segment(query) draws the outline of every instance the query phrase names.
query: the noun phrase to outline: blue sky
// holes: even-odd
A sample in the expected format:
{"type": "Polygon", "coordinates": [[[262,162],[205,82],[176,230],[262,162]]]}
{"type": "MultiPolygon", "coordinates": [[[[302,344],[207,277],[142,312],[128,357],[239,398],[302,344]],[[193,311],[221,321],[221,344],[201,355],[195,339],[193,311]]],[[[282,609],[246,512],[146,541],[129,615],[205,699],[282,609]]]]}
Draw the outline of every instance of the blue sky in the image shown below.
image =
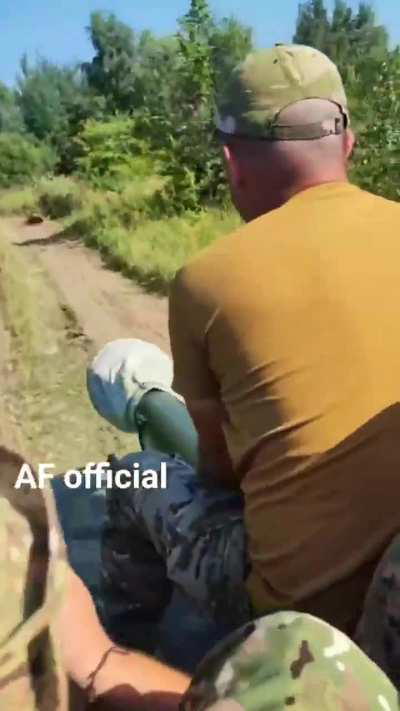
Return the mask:
{"type": "MultiPolygon", "coordinates": [[[[114,12],[118,17],[138,30],[149,28],[157,34],[172,33],[176,27],[176,18],[184,14],[189,4],[189,0],[103,0],[0,0],[0,80],[12,84],[18,70],[20,58],[25,51],[33,59],[38,53],[56,62],[65,63],[89,59],[93,54],[85,31],[91,11],[100,9],[114,12]]],[[[211,0],[212,10],[220,17],[232,14],[254,28],[257,44],[267,46],[276,42],[290,40],[293,32],[298,4],[297,0],[211,0]]],[[[400,42],[400,0],[375,0],[374,4],[379,20],[389,28],[392,42],[400,42]]],[[[355,8],[359,1],[353,0],[350,4],[355,8]]],[[[334,0],[327,0],[326,5],[331,7],[334,0]]]]}

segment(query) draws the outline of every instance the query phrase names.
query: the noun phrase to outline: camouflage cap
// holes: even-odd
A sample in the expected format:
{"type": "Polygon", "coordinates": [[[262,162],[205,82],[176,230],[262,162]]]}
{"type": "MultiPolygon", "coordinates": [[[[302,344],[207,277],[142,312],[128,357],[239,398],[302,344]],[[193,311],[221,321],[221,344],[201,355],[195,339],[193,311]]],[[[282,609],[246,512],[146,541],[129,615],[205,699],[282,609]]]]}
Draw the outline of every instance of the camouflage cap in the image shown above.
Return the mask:
{"type": "Polygon", "coordinates": [[[329,58],[316,49],[301,45],[277,45],[273,48],[253,52],[235,69],[221,94],[217,99],[217,127],[220,133],[262,140],[308,140],[317,139],[329,135],[342,133],[348,122],[347,100],[342,80],[337,68],[329,58]],[[324,99],[338,105],[337,116],[329,115],[325,120],[303,125],[286,125],[279,117],[280,113],[290,105],[308,99],[324,99]]]}
{"type": "Polygon", "coordinates": [[[181,711],[283,711],[291,707],[297,711],[399,711],[398,692],[382,671],[345,635],[327,624],[309,615],[290,612],[283,612],[268,616],[247,625],[216,647],[201,664],[181,705],[181,711]]]}

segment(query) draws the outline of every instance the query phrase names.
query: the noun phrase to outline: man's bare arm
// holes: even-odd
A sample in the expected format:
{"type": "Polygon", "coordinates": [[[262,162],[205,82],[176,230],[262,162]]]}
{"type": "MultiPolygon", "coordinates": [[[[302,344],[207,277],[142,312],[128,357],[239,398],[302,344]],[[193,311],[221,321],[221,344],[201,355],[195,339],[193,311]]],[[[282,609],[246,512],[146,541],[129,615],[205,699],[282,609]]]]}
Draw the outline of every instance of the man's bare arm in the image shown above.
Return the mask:
{"type": "Polygon", "coordinates": [[[90,594],[78,576],[70,569],[66,598],[58,620],[58,629],[65,668],[71,679],[82,689],[86,690],[94,705],[89,707],[101,711],[120,711],[150,708],[154,711],[176,711],[182,695],[189,685],[189,678],[183,673],[176,671],[141,653],[127,651],[115,646],[101,626],[90,594]]]}
{"type": "Polygon", "coordinates": [[[209,398],[201,400],[190,400],[186,403],[199,437],[199,457],[198,474],[209,482],[231,488],[235,487],[235,480],[232,462],[229,453],[223,428],[225,413],[221,405],[217,400],[209,398]]]}
{"type": "Polygon", "coordinates": [[[185,398],[186,404],[199,436],[199,460],[198,473],[211,482],[231,488],[235,486],[232,463],[229,454],[223,427],[226,415],[219,397],[219,387],[210,366],[204,333],[205,308],[201,298],[192,287],[184,269],[175,279],[170,291],[169,306],[169,327],[171,346],[174,364],[174,380],[173,387],[185,398]]]}

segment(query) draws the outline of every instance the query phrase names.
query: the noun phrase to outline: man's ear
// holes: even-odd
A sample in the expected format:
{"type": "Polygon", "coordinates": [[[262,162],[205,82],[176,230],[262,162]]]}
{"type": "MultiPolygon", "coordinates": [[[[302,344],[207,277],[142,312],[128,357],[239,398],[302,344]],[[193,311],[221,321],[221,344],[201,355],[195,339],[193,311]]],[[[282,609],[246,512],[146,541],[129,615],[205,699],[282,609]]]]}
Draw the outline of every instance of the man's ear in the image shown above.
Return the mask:
{"type": "Polygon", "coordinates": [[[223,147],[223,151],[226,165],[230,182],[233,187],[240,186],[241,176],[237,159],[233,150],[229,145],[225,144],[223,147]]]}
{"type": "Polygon", "coordinates": [[[351,158],[355,148],[356,144],[356,138],[352,129],[348,128],[346,131],[345,136],[345,154],[347,161],[351,158]]]}

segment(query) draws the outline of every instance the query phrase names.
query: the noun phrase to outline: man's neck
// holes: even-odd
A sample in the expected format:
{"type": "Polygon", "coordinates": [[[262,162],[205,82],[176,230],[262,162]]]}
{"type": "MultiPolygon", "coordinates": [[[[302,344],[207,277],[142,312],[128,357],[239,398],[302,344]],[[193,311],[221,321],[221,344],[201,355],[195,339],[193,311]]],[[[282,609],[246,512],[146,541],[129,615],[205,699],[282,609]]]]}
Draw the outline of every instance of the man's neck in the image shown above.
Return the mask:
{"type": "Polygon", "coordinates": [[[280,190],[276,192],[274,201],[269,201],[269,205],[265,209],[261,210],[259,216],[266,214],[285,205],[290,200],[297,195],[312,188],[333,183],[348,183],[349,181],[345,172],[343,175],[327,176],[323,178],[319,177],[310,179],[284,186],[280,190]]]}
{"type": "Polygon", "coordinates": [[[319,176],[311,177],[309,179],[289,185],[282,189],[280,197],[280,206],[284,205],[287,202],[294,196],[311,188],[332,183],[348,183],[349,181],[346,172],[340,173],[342,174],[328,175],[323,177],[319,176]]]}

